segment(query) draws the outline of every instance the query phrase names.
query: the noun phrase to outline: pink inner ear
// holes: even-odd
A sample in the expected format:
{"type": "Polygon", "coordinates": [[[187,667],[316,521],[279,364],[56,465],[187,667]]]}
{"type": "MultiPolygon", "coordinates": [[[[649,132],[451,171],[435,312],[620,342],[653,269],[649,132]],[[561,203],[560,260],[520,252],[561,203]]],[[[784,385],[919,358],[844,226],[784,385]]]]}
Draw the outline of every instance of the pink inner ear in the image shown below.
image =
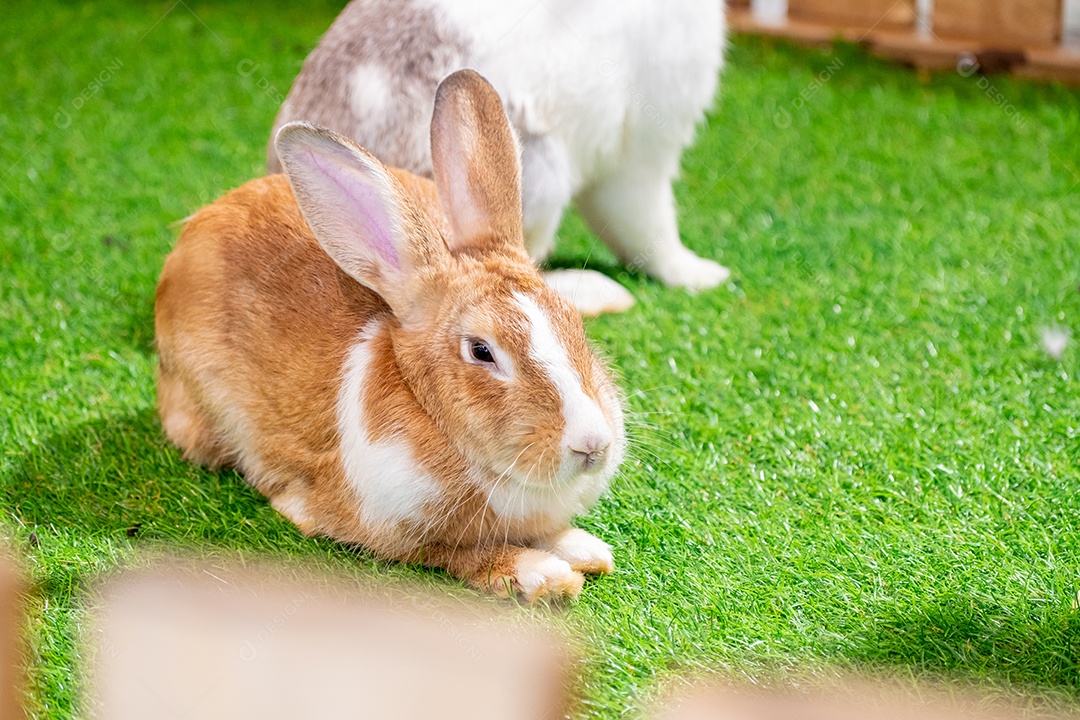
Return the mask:
{"type": "Polygon", "coordinates": [[[347,228],[354,231],[355,241],[360,247],[350,248],[357,256],[369,255],[365,248],[376,252],[382,261],[397,271],[401,269],[400,258],[393,240],[395,221],[387,214],[386,206],[389,201],[364,175],[346,164],[356,162],[351,158],[341,158],[339,162],[326,161],[309,148],[308,152],[314,168],[339,189],[340,197],[322,199],[337,204],[340,218],[347,223],[347,228]]]}

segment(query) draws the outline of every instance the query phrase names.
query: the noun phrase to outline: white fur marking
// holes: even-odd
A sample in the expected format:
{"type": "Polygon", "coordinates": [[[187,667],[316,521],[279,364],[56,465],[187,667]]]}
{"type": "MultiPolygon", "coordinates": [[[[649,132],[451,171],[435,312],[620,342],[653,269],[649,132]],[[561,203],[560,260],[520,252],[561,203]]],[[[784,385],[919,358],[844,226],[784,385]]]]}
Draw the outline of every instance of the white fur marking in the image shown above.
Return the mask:
{"type": "Polygon", "coordinates": [[[570,486],[528,485],[511,476],[488,491],[488,502],[492,510],[501,517],[520,520],[538,515],[544,515],[566,523],[573,517],[583,513],[595,502],[606,487],[606,480],[593,475],[579,475],[570,486]]]}
{"type": "Polygon", "coordinates": [[[532,297],[519,293],[514,293],[515,301],[530,322],[530,356],[545,370],[562,399],[565,426],[563,442],[571,448],[585,440],[595,440],[610,443],[612,434],[604,414],[596,402],[585,393],[579,373],[573,368],[566,349],[556,336],[546,314],[532,297]]]}
{"type": "Polygon", "coordinates": [[[394,97],[391,85],[388,80],[385,69],[378,65],[363,63],[356,66],[352,72],[349,83],[349,100],[355,117],[364,118],[378,117],[387,111],[387,100],[394,97]]]}
{"type": "Polygon", "coordinates": [[[371,356],[370,341],[381,331],[381,323],[372,323],[361,332],[357,343],[350,351],[344,367],[344,378],[338,399],[337,412],[342,462],[347,479],[360,501],[360,513],[364,522],[373,525],[386,525],[405,520],[422,521],[424,506],[439,495],[439,485],[416,461],[406,440],[373,442],[369,438],[363,421],[363,399],[371,356]]]}

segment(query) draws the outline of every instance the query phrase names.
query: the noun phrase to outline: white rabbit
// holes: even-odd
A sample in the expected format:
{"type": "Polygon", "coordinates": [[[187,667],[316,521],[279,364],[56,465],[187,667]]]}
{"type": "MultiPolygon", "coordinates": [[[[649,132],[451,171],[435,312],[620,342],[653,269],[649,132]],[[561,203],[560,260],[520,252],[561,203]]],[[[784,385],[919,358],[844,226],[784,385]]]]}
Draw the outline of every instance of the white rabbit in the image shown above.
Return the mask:
{"type": "Polygon", "coordinates": [[[441,567],[478,587],[527,597],[577,595],[586,573],[611,572],[614,562],[607,544],[568,523],[597,500],[622,459],[625,437],[620,398],[606,371],[587,345],[580,317],[562,297],[544,284],[523,247],[519,155],[495,90],[473,71],[451,74],[438,88],[431,130],[434,182],[386,167],[346,138],[306,123],[288,124],[276,140],[286,173],[251,181],[193,215],[166,261],[156,295],[155,326],[160,363],[158,410],[167,436],[197,463],[233,466],[303,531],[363,545],[380,557],[441,567]]]}
{"type": "MultiPolygon", "coordinates": [[[[698,290],[717,286],[729,277],[729,270],[688,250],[680,241],[671,182],[678,172],[680,157],[715,93],[722,60],[725,20],[722,0],[680,0],[671,4],[649,0],[547,0],[353,0],[342,12],[307,59],[276,119],[274,132],[289,120],[311,121],[350,136],[387,163],[429,177],[433,168],[425,136],[438,81],[457,68],[475,68],[496,86],[521,143],[526,248],[535,261],[542,261],[551,251],[563,211],[571,202],[621,261],[668,284],[698,290]]],[[[634,300],[625,289],[599,273],[562,272],[551,275],[548,283],[571,295],[586,314],[625,309],[634,300]]],[[[267,167],[274,173],[281,169],[271,143],[267,167]]]]}

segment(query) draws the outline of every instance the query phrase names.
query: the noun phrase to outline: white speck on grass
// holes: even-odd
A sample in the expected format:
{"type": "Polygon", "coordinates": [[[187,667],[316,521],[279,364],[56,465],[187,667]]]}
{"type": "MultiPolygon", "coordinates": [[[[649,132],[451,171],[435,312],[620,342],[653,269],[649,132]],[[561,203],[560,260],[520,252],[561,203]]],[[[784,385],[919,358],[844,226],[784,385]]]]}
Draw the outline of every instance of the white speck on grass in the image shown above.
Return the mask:
{"type": "Polygon", "coordinates": [[[819,413],[820,411],[819,406],[812,400],[809,400],[808,403],[809,407],[814,411],[812,412],[819,413]]]}
{"type": "Polygon", "coordinates": [[[678,368],[676,363],[673,357],[669,357],[668,363],[673,373],[678,374],[678,368]]]}
{"type": "Polygon", "coordinates": [[[1061,357],[1069,342],[1069,335],[1067,331],[1059,327],[1044,327],[1042,330],[1041,343],[1044,350],[1055,360],[1060,360],[1061,357]]]}

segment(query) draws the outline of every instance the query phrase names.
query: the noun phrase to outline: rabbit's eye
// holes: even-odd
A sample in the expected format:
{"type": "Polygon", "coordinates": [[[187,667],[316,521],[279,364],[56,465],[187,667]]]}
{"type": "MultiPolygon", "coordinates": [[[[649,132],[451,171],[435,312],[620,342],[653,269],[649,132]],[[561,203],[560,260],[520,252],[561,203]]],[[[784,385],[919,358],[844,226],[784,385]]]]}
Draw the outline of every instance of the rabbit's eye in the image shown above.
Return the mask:
{"type": "Polygon", "coordinates": [[[472,358],[480,362],[494,364],[495,362],[494,358],[488,346],[483,342],[473,340],[470,345],[470,353],[472,358]]]}
{"type": "Polygon", "coordinates": [[[461,337],[460,349],[462,360],[467,363],[483,367],[493,378],[506,382],[513,380],[513,361],[492,342],[485,341],[477,336],[466,336],[461,337]]]}

